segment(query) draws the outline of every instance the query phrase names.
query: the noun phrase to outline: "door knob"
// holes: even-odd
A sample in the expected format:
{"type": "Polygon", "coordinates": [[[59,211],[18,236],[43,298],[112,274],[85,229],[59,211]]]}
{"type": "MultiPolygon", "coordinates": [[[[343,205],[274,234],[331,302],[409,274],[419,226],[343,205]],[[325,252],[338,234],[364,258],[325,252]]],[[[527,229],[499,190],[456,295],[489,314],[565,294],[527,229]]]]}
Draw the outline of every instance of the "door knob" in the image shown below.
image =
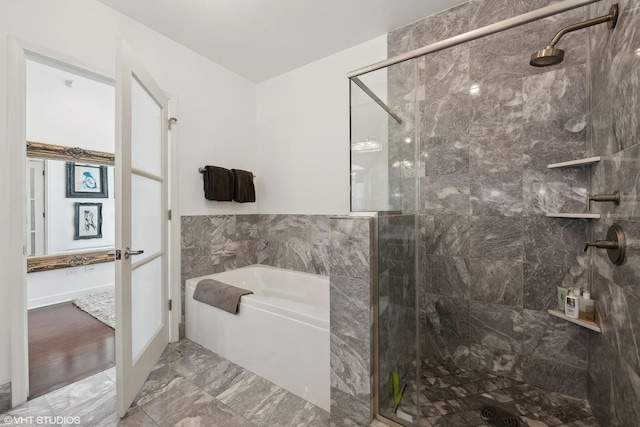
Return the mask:
{"type": "Polygon", "coordinates": [[[129,259],[131,255],[139,255],[144,253],[144,250],[129,250],[131,249],[127,247],[125,250],[125,254],[124,255],[125,259],[129,259]]]}
{"type": "Polygon", "coordinates": [[[614,223],[608,230],[606,240],[597,240],[593,242],[586,242],[585,244],[584,251],[586,252],[589,247],[593,247],[607,249],[609,259],[614,264],[619,265],[624,262],[626,249],[626,240],[624,232],[620,226],[614,223]]]}

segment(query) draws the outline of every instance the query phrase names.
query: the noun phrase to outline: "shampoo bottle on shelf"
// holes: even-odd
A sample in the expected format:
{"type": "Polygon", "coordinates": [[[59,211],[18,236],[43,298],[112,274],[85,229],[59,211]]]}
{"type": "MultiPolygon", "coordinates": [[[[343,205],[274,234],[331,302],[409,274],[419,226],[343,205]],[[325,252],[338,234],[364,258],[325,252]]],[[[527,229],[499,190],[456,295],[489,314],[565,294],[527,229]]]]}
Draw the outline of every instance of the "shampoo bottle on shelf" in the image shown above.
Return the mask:
{"type": "Polygon", "coordinates": [[[565,303],[565,315],[570,318],[578,319],[579,317],[580,289],[574,289],[566,296],[565,303]]]}
{"type": "Polygon", "coordinates": [[[588,321],[593,322],[595,321],[595,313],[594,300],[592,300],[590,296],[590,292],[585,291],[579,303],[579,319],[588,321]]]}

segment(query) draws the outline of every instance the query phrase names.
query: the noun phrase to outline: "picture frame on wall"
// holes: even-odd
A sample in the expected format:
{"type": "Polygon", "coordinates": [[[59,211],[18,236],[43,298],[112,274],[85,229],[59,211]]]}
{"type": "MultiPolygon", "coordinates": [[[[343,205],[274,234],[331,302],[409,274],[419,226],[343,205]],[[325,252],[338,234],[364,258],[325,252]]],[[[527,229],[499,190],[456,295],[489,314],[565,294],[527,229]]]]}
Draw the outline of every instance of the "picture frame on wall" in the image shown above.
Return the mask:
{"type": "Polygon", "coordinates": [[[93,239],[102,238],[102,203],[85,203],[78,202],[74,203],[75,209],[75,219],[74,217],[75,231],[74,240],[93,239]]]}
{"type": "Polygon", "coordinates": [[[83,164],[72,162],[67,162],[66,167],[66,176],[67,180],[66,193],[66,198],[108,198],[108,172],[106,166],[83,164]]]}

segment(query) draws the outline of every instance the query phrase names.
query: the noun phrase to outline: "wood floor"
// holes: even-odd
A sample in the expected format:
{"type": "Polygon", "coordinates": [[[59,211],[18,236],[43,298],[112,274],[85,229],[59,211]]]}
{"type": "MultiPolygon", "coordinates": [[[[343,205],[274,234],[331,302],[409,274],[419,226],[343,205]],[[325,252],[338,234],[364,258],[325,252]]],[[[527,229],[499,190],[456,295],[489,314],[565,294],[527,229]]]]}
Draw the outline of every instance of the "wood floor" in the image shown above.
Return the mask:
{"type": "Polygon", "coordinates": [[[115,354],[114,330],[76,307],[70,302],[29,310],[28,314],[29,328],[29,400],[114,366],[115,354]]]}

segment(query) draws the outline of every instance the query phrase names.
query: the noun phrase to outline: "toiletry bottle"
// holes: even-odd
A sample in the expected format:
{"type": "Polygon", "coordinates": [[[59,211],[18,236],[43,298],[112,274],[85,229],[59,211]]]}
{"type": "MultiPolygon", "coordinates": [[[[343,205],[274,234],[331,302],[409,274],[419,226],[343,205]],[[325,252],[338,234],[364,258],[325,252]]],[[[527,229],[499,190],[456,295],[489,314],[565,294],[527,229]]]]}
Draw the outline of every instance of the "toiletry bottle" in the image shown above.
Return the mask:
{"type": "Polygon", "coordinates": [[[579,311],[580,289],[573,289],[571,293],[567,295],[565,302],[565,313],[567,317],[577,319],[579,318],[579,311]]]}
{"type": "Polygon", "coordinates": [[[558,309],[561,313],[565,313],[565,300],[568,293],[568,289],[566,287],[558,286],[557,287],[558,305],[558,309]]]}
{"type": "Polygon", "coordinates": [[[586,321],[595,322],[595,312],[594,301],[590,297],[590,292],[585,291],[579,303],[579,318],[586,321]]]}

